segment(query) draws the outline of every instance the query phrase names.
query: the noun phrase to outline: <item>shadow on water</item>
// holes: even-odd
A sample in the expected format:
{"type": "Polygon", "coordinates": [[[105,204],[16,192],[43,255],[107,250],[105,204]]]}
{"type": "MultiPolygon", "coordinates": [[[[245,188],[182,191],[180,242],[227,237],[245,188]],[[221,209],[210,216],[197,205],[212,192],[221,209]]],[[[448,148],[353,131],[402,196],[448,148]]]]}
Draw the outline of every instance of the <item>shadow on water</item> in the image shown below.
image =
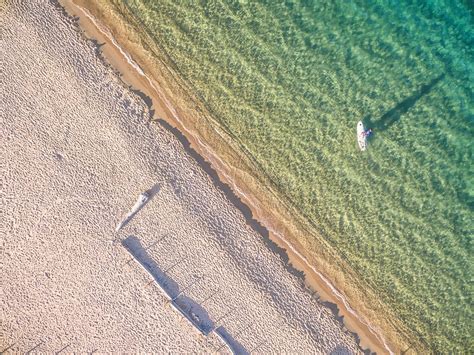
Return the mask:
{"type": "Polygon", "coordinates": [[[427,84],[423,85],[420,90],[416,92],[399,103],[394,107],[381,116],[379,120],[373,121],[368,117],[364,119],[364,125],[369,128],[371,128],[376,132],[384,131],[388,129],[392,125],[398,121],[404,113],[405,114],[411,108],[415,105],[418,100],[424,96],[430,93],[430,92],[436,84],[444,78],[445,74],[442,74],[427,84]]]}

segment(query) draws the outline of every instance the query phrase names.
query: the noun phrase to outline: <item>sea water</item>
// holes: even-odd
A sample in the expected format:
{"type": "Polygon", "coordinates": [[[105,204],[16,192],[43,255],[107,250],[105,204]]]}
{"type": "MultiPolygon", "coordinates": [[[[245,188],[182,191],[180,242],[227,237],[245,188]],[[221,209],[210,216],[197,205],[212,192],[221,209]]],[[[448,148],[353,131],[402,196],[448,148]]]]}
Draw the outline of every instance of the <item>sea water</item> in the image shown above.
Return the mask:
{"type": "Polygon", "coordinates": [[[472,351],[472,309],[474,173],[473,169],[474,113],[473,103],[474,45],[473,9],[467,0],[397,1],[393,0],[235,1],[183,2],[172,0],[123,0],[168,57],[182,78],[209,109],[215,118],[258,163],[275,184],[280,192],[330,244],[408,327],[434,351],[472,351]],[[356,125],[359,120],[374,130],[367,151],[362,152],[357,148],[356,125]]]}

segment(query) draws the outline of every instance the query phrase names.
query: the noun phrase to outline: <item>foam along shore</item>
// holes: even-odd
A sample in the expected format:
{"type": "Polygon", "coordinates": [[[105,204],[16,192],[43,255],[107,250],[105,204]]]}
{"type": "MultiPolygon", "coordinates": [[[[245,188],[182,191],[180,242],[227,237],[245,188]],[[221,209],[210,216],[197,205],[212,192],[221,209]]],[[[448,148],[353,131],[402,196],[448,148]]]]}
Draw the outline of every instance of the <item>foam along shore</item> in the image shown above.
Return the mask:
{"type": "Polygon", "coordinates": [[[85,38],[78,29],[76,21],[54,2],[37,0],[29,2],[6,1],[2,15],[5,27],[2,42],[6,72],[2,87],[2,140],[6,143],[2,153],[4,184],[4,220],[8,230],[3,239],[1,320],[0,345],[2,351],[13,352],[124,352],[137,351],[191,353],[225,352],[229,338],[241,352],[361,353],[356,336],[347,330],[330,309],[305,287],[301,275],[285,261],[283,255],[250,224],[223,184],[210,174],[176,130],[164,122],[150,124],[151,110],[140,96],[124,85],[118,74],[98,56],[98,45],[85,38]],[[134,240],[146,250],[147,265],[155,272],[162,272],[185,313],[209,320],[213,330],[204,336],[175,312],[153,276],[131,260],[131,255],[121,242],[134,240]],[[142,191],[157,191],[117,234],[115,228],[142,191]]]}

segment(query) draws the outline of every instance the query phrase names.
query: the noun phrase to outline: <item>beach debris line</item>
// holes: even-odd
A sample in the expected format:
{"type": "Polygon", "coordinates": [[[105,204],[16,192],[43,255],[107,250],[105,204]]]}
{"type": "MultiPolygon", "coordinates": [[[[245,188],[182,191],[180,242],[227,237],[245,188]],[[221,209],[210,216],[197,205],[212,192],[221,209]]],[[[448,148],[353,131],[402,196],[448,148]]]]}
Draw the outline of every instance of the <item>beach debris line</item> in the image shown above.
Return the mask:
{"type": "Polygon", "coordinates": [[[138,198],[136,202],[132,208],[122,221],[118,224],[116,228],[116,232],[117,232],[130,222],[133,217],[145,206],[150,199],[151,195],[148,191],[144,191],[146,192],[141,193],[138,198]]]}

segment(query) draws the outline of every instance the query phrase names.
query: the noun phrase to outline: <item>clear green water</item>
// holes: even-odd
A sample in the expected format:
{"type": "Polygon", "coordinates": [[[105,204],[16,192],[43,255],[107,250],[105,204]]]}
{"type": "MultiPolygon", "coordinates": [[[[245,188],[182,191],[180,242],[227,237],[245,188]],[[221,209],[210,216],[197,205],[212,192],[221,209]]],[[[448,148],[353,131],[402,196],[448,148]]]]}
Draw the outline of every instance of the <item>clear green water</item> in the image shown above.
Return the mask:
{"type": "Polygon", "coordinates": [[[474,164],[473,52],[474,44],[473,9],[463,2],[452,0],[413,1],[365,0],[354,1],[336,0],[292,2],[222,1],[183,3],[173,0],[123,0],[174,63],[182,77],[205,102],[215,117],[258,162],[283,193],[377,293],[387,306],[434,351],[473,351],[472,294],[473,252],[474,164]],[[365,153],[358,151],[355,134],[356,122],[362,120],[376,131],[365,153]]]}

